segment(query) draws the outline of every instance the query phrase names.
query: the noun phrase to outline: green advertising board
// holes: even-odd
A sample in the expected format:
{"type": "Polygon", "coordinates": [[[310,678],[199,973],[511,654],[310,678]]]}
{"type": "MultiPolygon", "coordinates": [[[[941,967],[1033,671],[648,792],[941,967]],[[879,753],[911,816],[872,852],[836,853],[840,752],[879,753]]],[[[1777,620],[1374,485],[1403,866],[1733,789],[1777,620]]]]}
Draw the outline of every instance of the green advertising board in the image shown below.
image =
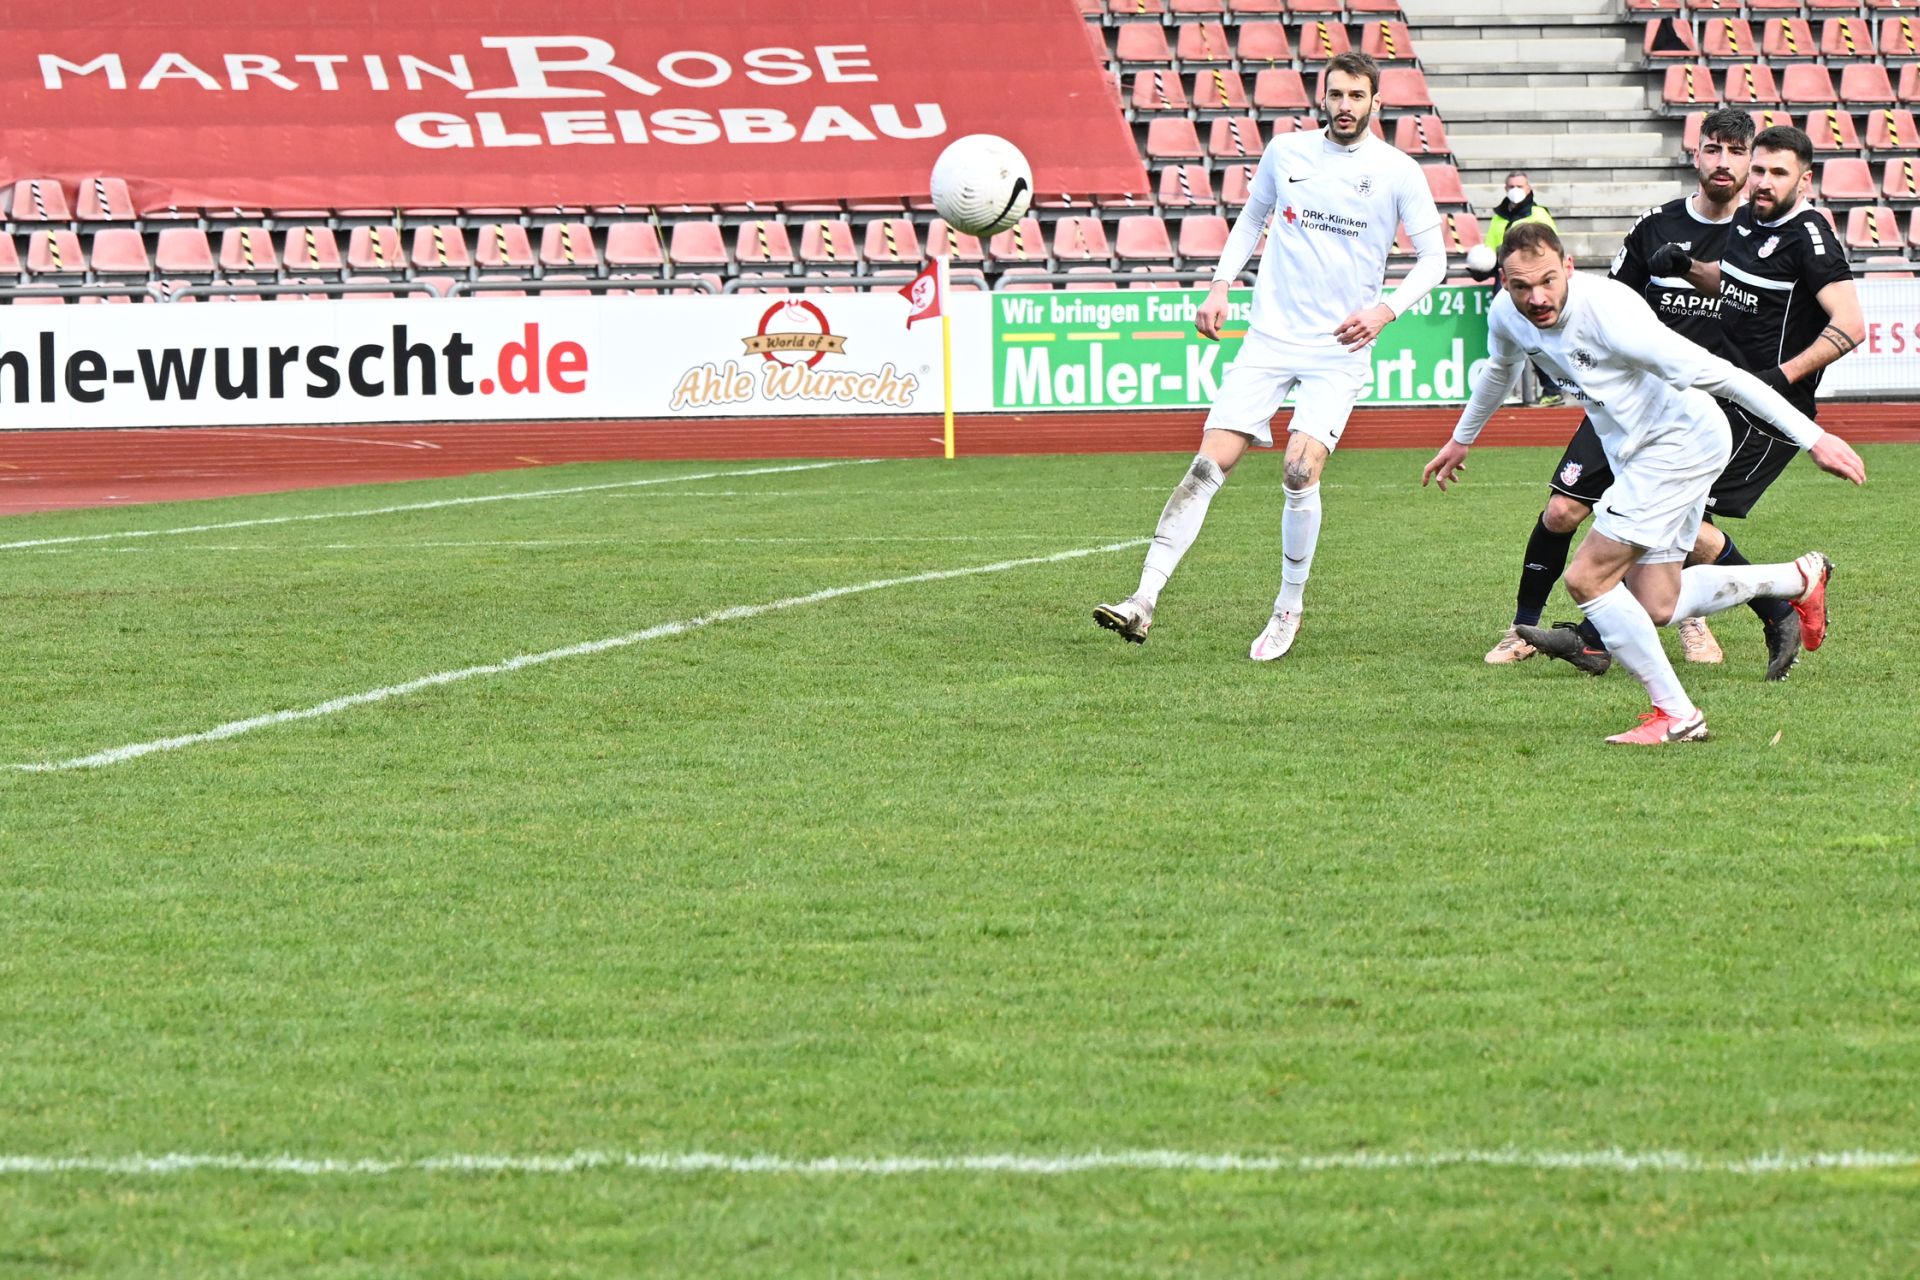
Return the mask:
{"type": "MultiPolygon", "coordinates": [[[[1193,320],[1206,291],[1196,290],[1120,290],[998,293],[991,296],[995,410],[1209,407],[1217,393],[1220,378],[1239,351],[1252,305],[1251,289],[1233,290],[1231,316],[1220,342],[1207,341],[1196,333],[1193,320]]],[[[1494,295],[1484,286],[1441,286],[1386,328],[1370,350],[1372,376],[1360,402],[1384,405],[1463,403],[1487,350],[1487,309],[1494,295]]]]}

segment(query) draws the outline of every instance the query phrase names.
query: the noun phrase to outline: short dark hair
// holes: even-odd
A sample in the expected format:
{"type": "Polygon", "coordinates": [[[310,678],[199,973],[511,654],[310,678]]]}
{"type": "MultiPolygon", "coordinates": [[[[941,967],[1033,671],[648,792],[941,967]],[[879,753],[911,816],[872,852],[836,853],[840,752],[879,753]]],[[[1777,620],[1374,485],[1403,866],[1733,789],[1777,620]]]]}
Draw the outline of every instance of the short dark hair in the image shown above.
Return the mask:
{"type": "Polygon", "coordinates": [[[1790,151],[1796,156],[1803,168],[1811,168],[1814,154],[1812,141],[1805,132],[1793,126],[1772,126],[1755,136],[1752,143],[1752,150],[1764,149],[1790,151]]]}
{"type": "Polygon", "coordinates": [[[1501,242],[1499,257],[1502,263],[1516,251],[1548,251],[1558,258],[1565,257],[1564,245],[1554,228],[1545,222],[1536,220],[1520,222],[1509,227],[1501,242]]]}
{"type": "Polygon", "coordinates": [[[1370,85],[1370,94],[1377,95],[1379,86],[1380,72],[1377,62],[1370,56],[1362,52],[1350,50],[1339,54],[1328,60],[1322,74],[1323,94],[1327,75],[1335,71],[1365,78],[1370,85]]]}
{"type": "Polygon", "coordinates": [[[1728,143],[1753,144],[1755,128],[1752,116],[1746,111],[1739,108],[1728,107],[1709,112],[1702,121],[1700,135],[1701,139],[1713,139],[1728,143]]]}

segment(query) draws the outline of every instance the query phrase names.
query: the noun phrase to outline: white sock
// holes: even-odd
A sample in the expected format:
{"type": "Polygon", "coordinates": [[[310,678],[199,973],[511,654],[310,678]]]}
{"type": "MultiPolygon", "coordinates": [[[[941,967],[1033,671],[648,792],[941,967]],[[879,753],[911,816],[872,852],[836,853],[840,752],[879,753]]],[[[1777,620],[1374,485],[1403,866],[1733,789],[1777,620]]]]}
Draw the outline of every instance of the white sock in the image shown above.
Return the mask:
{"type": "Polygon", "coordinates": [[[1692,718],[1696,709],[1685,692],[1661,644],[1657,629],[1643,606],[1622,582],[1592,601],[1577,604],[1599,632],[1613,658],[1644,685],[1654,706],[1681,720],[1692,718]]]}
{"type": "Polygon", "coordinates": [[[1224,482],[1225,474],[1213,460],[1198,454],[1164,507],[1148,550],[1136,595],[1155,605],[1160,592],[1199,533],[1212,498],[1224,482]]]}
{"type": "Polygon", "coordinates": [[[1300,612],[1321,525],[1322,513],[1319,484],[1302,489],[1286,488],[1282,522],[1282,547],[1283,553],[1282,586],[1275,602],[1274,612],[1300,612]]]}
{"type": "Polygon", "coordinates": [[[1708,616],[1756,598],[1796,598],[1806,589],[1806,581],[1795,562],[1778,564],[1729,566],[1705,565],[1686,568],[1682,572],[1680,593],[1675,607],[1674,620],[1708,616]]]}

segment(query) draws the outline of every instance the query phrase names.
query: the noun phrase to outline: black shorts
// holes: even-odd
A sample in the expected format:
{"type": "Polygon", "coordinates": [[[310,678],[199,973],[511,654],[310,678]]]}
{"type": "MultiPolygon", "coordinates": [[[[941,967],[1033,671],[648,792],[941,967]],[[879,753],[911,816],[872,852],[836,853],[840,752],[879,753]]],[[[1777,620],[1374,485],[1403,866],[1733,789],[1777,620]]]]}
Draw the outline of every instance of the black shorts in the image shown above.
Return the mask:
{"type": "MultiPolygon", "coordinates": [[[[1797,446],[1760,427],[1739,406],[1723,404],[1731,428],[1734,447],[1731,459],[1709,492],[1708,515],[1744,518],[1799,451],[1797,446]]],[[[1613,474],[1591,420],[1584,417],[1549,481],[1551,489],[1593,508],[1613,481],[1613,474]]]]}

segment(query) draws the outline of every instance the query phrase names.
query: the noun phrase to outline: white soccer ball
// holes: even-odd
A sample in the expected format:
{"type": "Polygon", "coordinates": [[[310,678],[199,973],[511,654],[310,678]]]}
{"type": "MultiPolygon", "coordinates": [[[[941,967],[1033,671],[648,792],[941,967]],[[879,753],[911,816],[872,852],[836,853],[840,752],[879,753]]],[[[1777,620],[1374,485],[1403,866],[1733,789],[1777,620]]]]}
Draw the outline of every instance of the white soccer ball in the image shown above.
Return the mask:
{"type": "Polygon", "coordinates": [[[1006,139],[988,133],[962,136],[947,146],[936,160],[931,175],[931,197],[938,213],[953,229],[976,236],[988,236],[1013,226],[1026,214],[1032,199],[1032,171],[1021,151],[1006,139]]]}
{"type": "Polygon", "coordinates": [[[1495,270],[1496,258],[1492,249],[1483,243],[1469,249],[1465,256],[1466,265],[1470,272],[1480,275],[1489,275],[1495,270]]]}

